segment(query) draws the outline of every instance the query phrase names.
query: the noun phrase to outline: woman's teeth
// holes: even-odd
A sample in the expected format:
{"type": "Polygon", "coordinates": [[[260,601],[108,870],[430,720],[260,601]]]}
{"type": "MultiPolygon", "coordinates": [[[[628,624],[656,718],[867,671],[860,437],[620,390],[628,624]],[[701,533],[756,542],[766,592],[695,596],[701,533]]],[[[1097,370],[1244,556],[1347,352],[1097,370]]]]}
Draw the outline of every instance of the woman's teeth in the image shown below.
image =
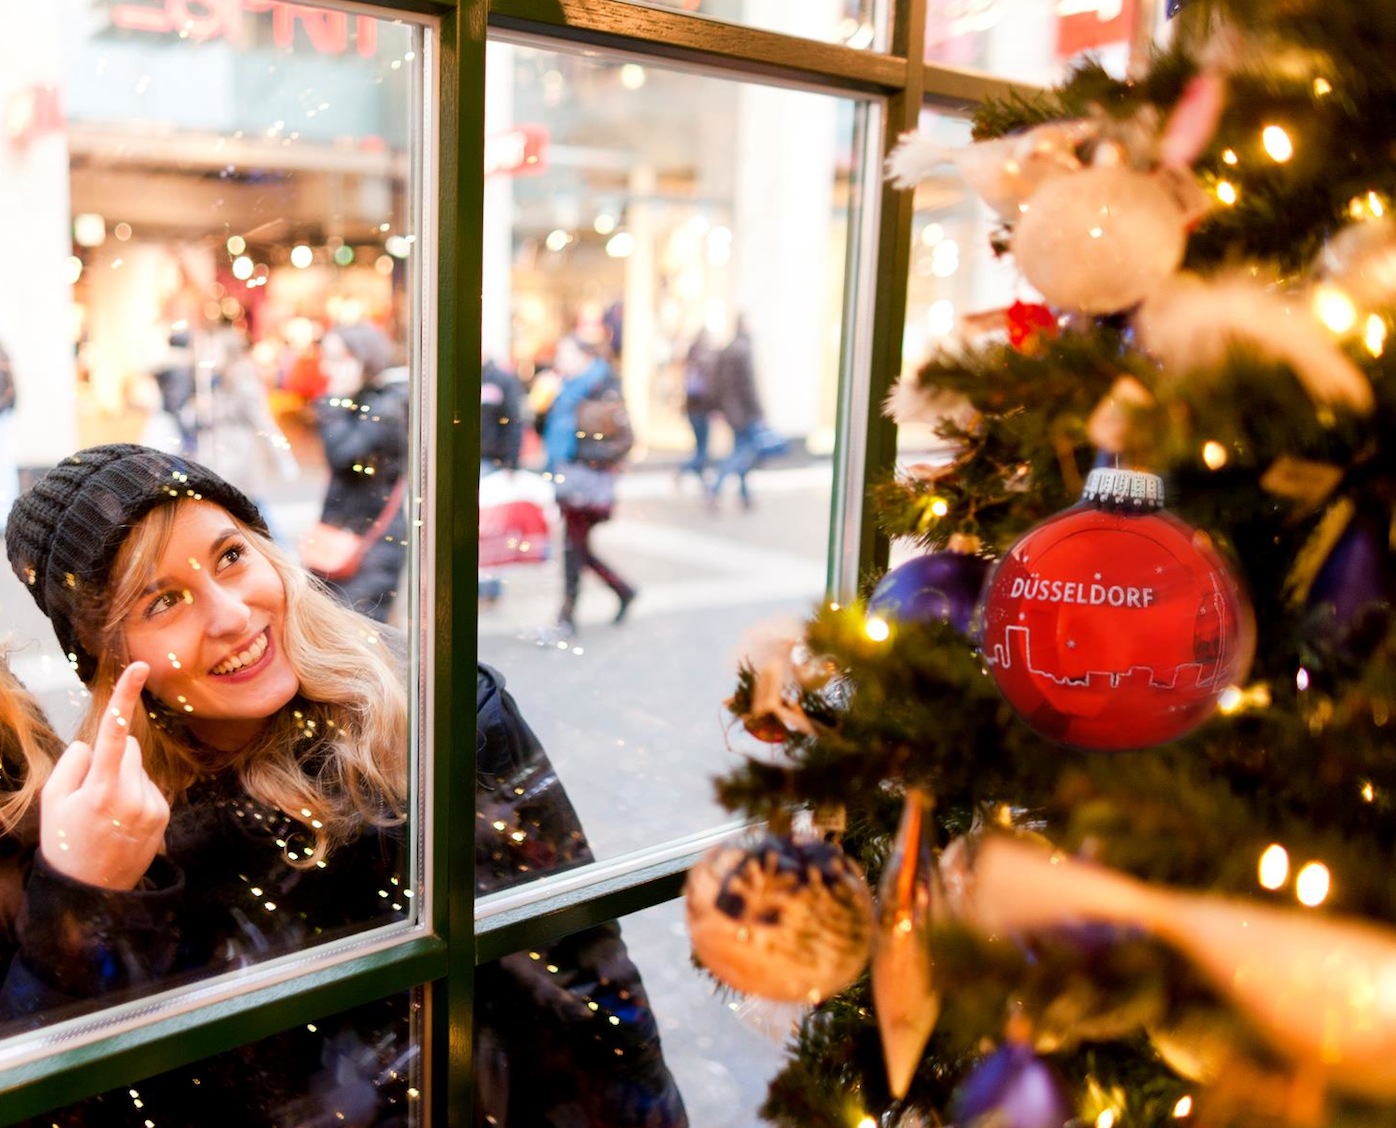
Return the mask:
{"type": "Polygon", "coordinates": [[[231,657],[212,669],[212,673],[216,675],[231,673],[239,669],[253,664],[260,659],[267,649],[268,643],[267,635],[263,633],[245,650],[231,657]]]}

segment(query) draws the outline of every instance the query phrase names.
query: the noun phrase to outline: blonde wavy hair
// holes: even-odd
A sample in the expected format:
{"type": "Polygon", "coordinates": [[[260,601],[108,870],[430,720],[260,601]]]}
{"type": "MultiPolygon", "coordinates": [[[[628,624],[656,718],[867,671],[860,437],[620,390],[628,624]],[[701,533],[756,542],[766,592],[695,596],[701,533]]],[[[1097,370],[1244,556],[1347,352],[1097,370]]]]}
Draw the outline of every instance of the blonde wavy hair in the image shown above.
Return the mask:
{"type": "Polygon", "coordinates": [[[8,667],[6,654],[0,649],[0,833],[9,834],[15,831],[37,797],[64,747],[63,742],[50,726],[38,702],[8,667]]]}
{"type": "MultiPolygon", "coordinates": [[[[144,691],[145,716],[133,717],[130,730],[142,747],[147,773],[173,804],[210,770],[233,771],[246,793],[302,824],[313,844],[292,863],[307,869],[368,825],[387,826],[403,822],[406,807],[409,711],[405,672],[385,641],[381,625],[343,606],[273,541],[233,517],[234,522],[255,550],[267,558],[282,581],[286,598],[282,645],[299,679],[299,694],[269,719],[259,736],[230,758],[203,745],[188,729],[182,717],[144,691]]],[[[135,526],[116,555],[110,574],[117,578],[96,615],[97,637],[82,640],[99,658],[89,707],[79,727],[79,739],[92,741],[118,678],[129,659],[121,626],[154,575],[184,500],[155,508],[135,526]]]]}

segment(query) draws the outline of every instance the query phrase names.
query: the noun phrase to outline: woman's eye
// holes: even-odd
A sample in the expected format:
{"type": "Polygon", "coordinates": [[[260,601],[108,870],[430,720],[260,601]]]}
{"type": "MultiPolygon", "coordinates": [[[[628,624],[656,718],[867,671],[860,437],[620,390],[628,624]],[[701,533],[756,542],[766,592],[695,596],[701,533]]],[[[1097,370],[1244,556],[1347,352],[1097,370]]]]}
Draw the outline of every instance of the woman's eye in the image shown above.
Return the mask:
{"type": "Polygon", "coordinates": [[[226,546],[219,556],[220,569],[235,564],[241,560],[247,551],[245,544],[235,543],[226,546]]]}
{"type": "Polygon", "coordinates": [[[187,593],[179,591],[172,590],[158,593],[146,607],[145,614],[147,618],[160,614],[185,601],[187,593]]]}

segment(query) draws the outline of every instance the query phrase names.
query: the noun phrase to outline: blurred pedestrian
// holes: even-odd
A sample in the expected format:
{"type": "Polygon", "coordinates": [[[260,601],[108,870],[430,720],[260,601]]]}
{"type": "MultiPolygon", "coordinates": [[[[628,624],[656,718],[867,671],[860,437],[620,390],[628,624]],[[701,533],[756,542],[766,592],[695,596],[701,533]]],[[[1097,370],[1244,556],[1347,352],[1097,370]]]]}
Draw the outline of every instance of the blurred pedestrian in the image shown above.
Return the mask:
{"type": "MultiPolygon", "coordinates": [[[[296,480],[300,471],[287,439],[275,419],[270,406],[270,380],[252,354],[245,330],[230,327],[220,334],[217,342],[220,364],[213,377],[208,396],[208,417],[199,437],[199,460],[247,494],[264,514],[268,513],[269,490],[277,484],[296,480]]],[[[284,537],[273,527],[273,538],[285,544],[284,537]]]]}
{"type": "MultiPolygon", "coordinates": [[[[157,445],[171,453],[195,454],[198,434],[195,367],[196,361],[193,335],[188,328],[181,327],[174,330],[168,337],[167,350],[157,363],[153,376],[159,392],[160,408],[165,417],[153,422],[169,431],[169,439],[157,445]]],[[[145,438],[155,437],[153,432],[145,438]]]]}
{"type": "Polygon", "coordinates": [[[590,569],[614,591],[619,603],[612,622],[621,623],[637,593],[635,588],[592,552],[589,539],[593,527],[611,518],[614,502],[615,480],[620,464],[596,459],[581,461],[578,457],[578,411],[584,400],[601,394],[608,388],[619,394],[619,382],[596,347],[574,335],[563,338],[557,346],[555,368],[561,382],[549,408],[543,435],[547,470],[553,475],[558,504],[564,524],[564,598],[556,627],[567,636],[575,632],[575,612],[583,570],[590,569]]]}
{"type": "Polygon", "coordinates": [[[518,470],[525,422],[526,400],[523,384],[515,373],[503,367],[486,356],[481,362],[481,475],[499,469],[518,470]]]}
{"type": "Polygon", "coordinates": [[[746,477],[758,461],[757,437],[764,417],[756,386],[753,355],[749,332],[744,317],[738,316],[732,340],[719,352],[714,369],[714,397],[717,409],[732,432],[733,447],[718,465],[716,474],[708,490],[709,504],[715,508],[725,481],[732,475],[737,476],[740,501],[744,508],[750,508],[752,501],[746,477]]]}
{"type": "Polygon", "coordinates": [[[394,345],[383,331],[367,321],[328,329],[320,343],[324,366],[329,376],[328,394],[316,400],[314,406],[330,477],[321,515],[323,523],[364,536],[381,527],[352,575],[326,582],[347,605],[377,620],[387,622],[407,559],[407,519],[402,500],[408,467],[410,403],[409,371],[395,362],[394,345]]]}
{"type": "Polygon", "coordinates": [[[693,454],[677,468],[675,481],[681,481],[684,473],[693,473],[706,490],[709,459],[710,417],[714,409],[715,369],[718,353],[710,338],[708,331],[705,327],[699,329],[686,353],[683,369],[684,408],[694,439],[693,454]]]}

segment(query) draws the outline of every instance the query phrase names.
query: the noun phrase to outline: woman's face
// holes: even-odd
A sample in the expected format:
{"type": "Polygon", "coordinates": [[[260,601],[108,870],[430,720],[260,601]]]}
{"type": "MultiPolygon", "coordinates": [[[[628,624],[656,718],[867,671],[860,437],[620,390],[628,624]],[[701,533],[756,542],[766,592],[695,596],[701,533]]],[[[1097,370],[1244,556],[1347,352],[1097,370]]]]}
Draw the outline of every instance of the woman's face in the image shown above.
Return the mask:
{"type": "Polygon", "coordinates": [[[189,501],[178,506],[170,539],[156,561],[155,574],[121,624],[129,659],[150,664],[146,689],[173,711],[183,715],[195,737],[217,749],[233,751],[252,740],[268,718],[292,700],[300,685],[283,645],[286,603],[285,587],[270,561],[256,549],[224,509],[207,501],[189,501]]]}

